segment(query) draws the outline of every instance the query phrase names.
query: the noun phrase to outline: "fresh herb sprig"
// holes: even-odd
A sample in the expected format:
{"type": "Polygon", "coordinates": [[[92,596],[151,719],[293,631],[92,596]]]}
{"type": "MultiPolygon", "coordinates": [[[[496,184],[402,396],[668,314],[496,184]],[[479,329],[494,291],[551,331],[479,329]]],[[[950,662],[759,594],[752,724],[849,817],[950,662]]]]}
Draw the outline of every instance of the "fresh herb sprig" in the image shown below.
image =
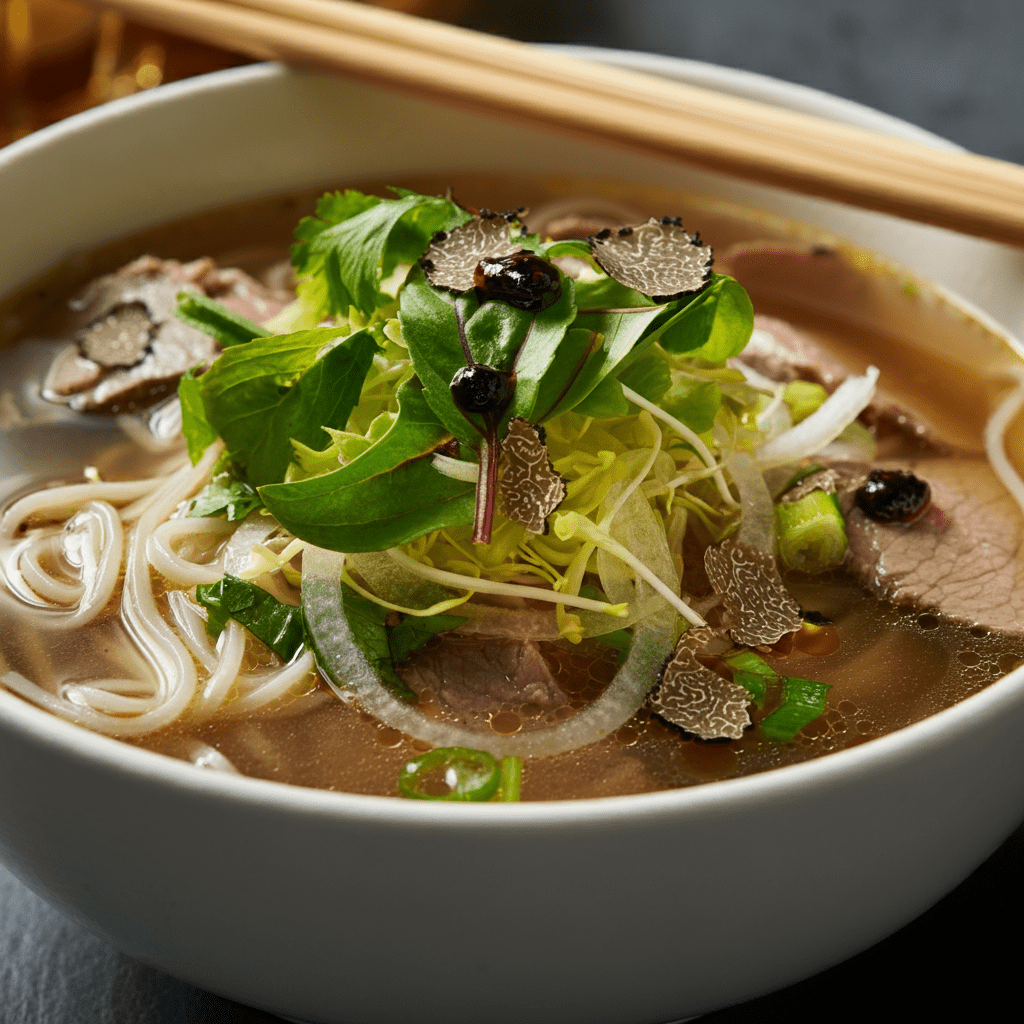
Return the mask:
{"type": "MultiPolygon", "coordinates": [[[[679,353],[716,363],[741,350],[750,334],[753,314],[744,291],[730,278],[714,274],[701,293],[659,304],[605,276],[577,284],[561,275],[558,300],[536,312],[431,287],[416,262],[434,234],[467,222],[472,214],[447,199],[400,191],[390,200],[350,191],[323,197],[314,216],[301,221],[292,257],[307,318],[334,317],[340,325],[237,341],[202,376],[186,375],[181,384],[184,429],[193,460],[219,435],[224,441],[238,479],[253,487],[270,510],[299,538],[336,550],[382,550],[434,530],[461,525],[493,516],[493,497],[486,486],[496,478],[501,438],[512,416],[541,424],[576,409],[587,415],[620,416],[630,412],[618,380],[654,400],[671,387],[665,359],[679,353]],[[330,457],[316,460],[328,472],[304,480],[290,479],[296,444],[326,455],[331,449],[323,428],[342,430],[369,388],[396,417],[390,429],[356,459],[332,469],[330,457]],[[513,395],[497,417],[461,410],[452,396],[451,380],[469,361],[515,374],[513,395]],[[464,458],[477,454],[479,487],[440,475],[432,466],[432,453],[454,437],[461,443],[464,458]],[[397,314],[397,332],[385,326],[397,314]]],[[[562,254],[591,259],[585,241],[544,242],[532,235],[517,240],[548,259],[562,254]]],[[[490,536],[482,527],[475,539],[490,536]]]]}

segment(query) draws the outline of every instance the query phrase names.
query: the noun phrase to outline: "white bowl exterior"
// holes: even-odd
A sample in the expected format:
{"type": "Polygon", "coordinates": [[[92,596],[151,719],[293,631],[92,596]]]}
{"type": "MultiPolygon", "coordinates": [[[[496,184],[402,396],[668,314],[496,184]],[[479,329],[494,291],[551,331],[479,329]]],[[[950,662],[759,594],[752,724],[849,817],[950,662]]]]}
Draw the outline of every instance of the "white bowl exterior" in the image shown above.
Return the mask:
{"type": "MultiPolygon", "coordinates": [[[[875,942],[931,904],[985,857],[1024,814],[1024,769],[1014,748],[1024,722],[1024,678],[1018,672],[972,699],[901,733],[814,762],[747,779],[664,794],[554,805],[451,807],[316,792],[212,774],[75,729],[0,691],[0,850],[5,863],[37,891],[132,954],[214,992],[308,1020],[368,1024],[375,1021],[656,1022],[740,1000],[804,977],[875,942]]],[[[62,255],[198,209],[323,182],[427,171],[516,170],[619,178],[717,195],[774,210],[852,238],[962,291],[1013,328],[1021,322],[1019,253],[944,232],[736,182],[697,170],[447,111],[350,83],[265,66],[183,83],[40,132],[0,154],[0,294],[38,274],[62,255]],[[985,294],[969,269],[984,264],[988,281],[1014,281],[1012,297],[985,294]]]]}

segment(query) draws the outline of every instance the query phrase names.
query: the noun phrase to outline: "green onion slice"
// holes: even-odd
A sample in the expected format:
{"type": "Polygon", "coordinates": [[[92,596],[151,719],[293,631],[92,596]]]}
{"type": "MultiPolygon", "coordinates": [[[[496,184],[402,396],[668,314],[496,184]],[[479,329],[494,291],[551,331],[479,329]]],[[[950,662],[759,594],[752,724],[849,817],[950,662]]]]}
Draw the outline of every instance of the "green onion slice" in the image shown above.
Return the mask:
{"type": "Polygon", "coordinates": [[[415,799],[472,802],[489,801],[498,790],[500,775],[498,764],[494,757],[485,751],[462,747],[443,747],[434,749],[407,763],[398,779],[398,787],[402,796],[415,799]]]}

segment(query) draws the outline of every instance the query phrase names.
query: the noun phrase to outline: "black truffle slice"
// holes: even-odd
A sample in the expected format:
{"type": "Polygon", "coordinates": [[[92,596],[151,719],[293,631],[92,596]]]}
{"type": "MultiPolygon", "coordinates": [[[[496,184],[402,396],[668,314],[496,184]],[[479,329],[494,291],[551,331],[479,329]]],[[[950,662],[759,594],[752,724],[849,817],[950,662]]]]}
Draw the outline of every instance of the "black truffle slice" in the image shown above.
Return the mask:
{"type": "Polygon", "coordinates": [[[784,634],[800,629],[802,622],[801,610],[782,582],[774,557],[731,538],[716,547],[709,547],[705,553],[705,568],[713,589],[723,597],[725,621],[732,637],[737,643],[752,647],[775,644],[784,634]]]}
{"type": "Polygon", "coordinates": [[[521,417],[515,417],[510,422],[507,435],[502,444],[503,468],[498,490],[503,511],[509,520],[522,525],[530,532],[543,535],[548,529],[547,518],[561,503],[566,495],[566,482],[553,468],[540,430],[521,417]]]}
{"type": "Polygon", "coordinates": [[[429,282],[433,286],[460,294],[474,288],[474,273],[479,262],[486,257],[505,256],[521,251],[522,246],[511,238],[511,224],[516,222],[524,210],[496,213],[482,209],[474,219],[448,232],[440,232],[434,236],[420,261],[429,282]]]}
{"type": "Polygon", "coordinates": [[[157,326],[144,303],[139,300],[114,305],[107,313],[84,328],[75,336],[81,355],[106,368],[126,368],[138,365],[150,350],[157,326]]]}
{"type": "Polygon", "coordinates": [[[648,699],[648,707],[660,717],[682,729],[705,740],[738,739],[752,723],[747,708],[751,701],[750,694],[746,688],[717,674],[697,660],[695,653],[712,635],[712,630],[692,629],[684,633],[663,670],[661,680],[648,699]]]}
{"type": "Polygon", "coordinates": [[[620,283],[649,296],[657,302],[664,302],[698,292],[711,280],[712,248],[701,243],[698,235],[689,236],[678,218],[661,218],[652,218],[644,224],[615,230],[607,229],[588,239],[594,257],[607,274],[620,283]]]}
{"type": "Polygon", "coordinates": [[[827,468],[810,473],[793,486],[783,493],[779,500],[783,503],[796,503],[815,491],[821,491],[827,494],[836,494],[839,475],[835,470],[827,468]]]}

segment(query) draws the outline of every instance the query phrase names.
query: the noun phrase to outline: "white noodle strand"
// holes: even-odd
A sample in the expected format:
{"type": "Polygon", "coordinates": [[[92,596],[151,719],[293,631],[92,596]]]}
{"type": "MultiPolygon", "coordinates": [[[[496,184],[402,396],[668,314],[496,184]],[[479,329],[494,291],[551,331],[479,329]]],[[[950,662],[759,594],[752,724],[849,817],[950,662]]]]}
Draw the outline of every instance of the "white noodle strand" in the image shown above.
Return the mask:
{"type": "Polygon", "coordinates": [[[984,441],[987,455],[994,471],[1024,513],[1024,482],[1008,458],[1005,448],[1005,435],[1009,425],[1024,406],[1024,368],[1015,368],[1011,371],[1018,381],[1017,387],[1007,396],[988,419],[984,433],[984,441]]]}
{"type": "Polygon", "coordinates": [[[233,529],[233,525],[224,518],[214,517],[197,517],[193,518],[172,518],[159,525],[147,542],[147,555],[149,562],[155,570],[176,585],[186,587],[217,582],[225,575],[221,558],[207,564],[193,562],[181,556],[174,548],[174,544],[183,537],[207,536],[214,537],[228,533],[233,529]]]}

